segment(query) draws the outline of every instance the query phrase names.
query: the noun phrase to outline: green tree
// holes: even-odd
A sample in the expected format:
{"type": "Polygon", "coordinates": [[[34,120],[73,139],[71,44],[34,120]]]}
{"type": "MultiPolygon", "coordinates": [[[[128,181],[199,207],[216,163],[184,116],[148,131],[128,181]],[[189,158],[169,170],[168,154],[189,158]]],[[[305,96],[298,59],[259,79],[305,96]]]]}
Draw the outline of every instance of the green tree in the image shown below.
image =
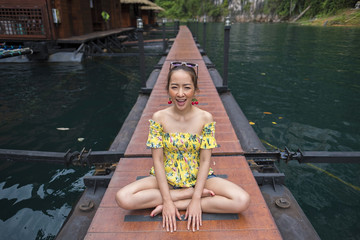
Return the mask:
{"type": "MultiPolygon", "coordinates": [[[[309,10],[305,13],[307,17],[313,17],[317,15],[333,14],[340,9],[353,7],[358,0],[265,0],[265,3],[262,12],[266,14],[278,14],[283,20],[289,19],[300,14],[305,9],[309,6],[311,6],[309,10]]],[[[158,15],[161,17],[175,18],[184,20],[205,15],[213,17],[215,20],[219,20],[223,17],[229,15],[228,0],[224,0],[221,5],[214,4],[214,0],[156,0],[156,4],[157,4],[166,10],[158,15]]],[[[242,5],[245,12],[250,11],[250,4],[249,0],[241,0],[242,5]]]]}
{"type": "Polygon", "coordinates": [[[276,13],[281,17],[285,18],[290,18],[291,16],[300,14],[302,11],[310,5],[312,7],[307,11],[306,16],[311,17],[321,14],[334,14],[337,10],[345,8],[353,7],[358,0],[268,0],[267,4],[273,11],[274,5],[277,5],[276,9],[276,13]]]}
{"type": "Polygon", "coordinates": [[[227,16],[229,12],[228,9],[228,0],[224,0],[222,4],[218,5],[214,4],[214,0],[174,0],[176,1],[170,0],[156,0],[156,4],[160,6],[165,9],[165,12],[160,13],[159,16],[162,17],[182,19],[184,20],[187,19],[202,16],[205,14],[212,17],[216,20],[221,18],[223,16],[227,16]]]}

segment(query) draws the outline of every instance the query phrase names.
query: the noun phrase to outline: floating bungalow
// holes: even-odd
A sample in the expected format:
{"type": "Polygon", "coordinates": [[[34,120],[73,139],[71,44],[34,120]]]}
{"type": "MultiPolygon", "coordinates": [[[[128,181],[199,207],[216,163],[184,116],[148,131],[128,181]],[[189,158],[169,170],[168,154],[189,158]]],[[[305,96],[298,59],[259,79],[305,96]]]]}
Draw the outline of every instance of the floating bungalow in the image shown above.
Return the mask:
{"type": "Polygon", "coordinates": [[[79,47],[81,44],[93,42],[106,38],[112,38],[108,42],[116,42],[120,45],[123,38],[117,38],[117,37],[128,33],[136,28],[136,20],[140,17],[143,21],[144,25],[152,25],[156,23],[156,13],[163,10],[163,9],[150,0],[71,0],[30,0],[26,1],[16,0],[5,0],[0,2],[0,42],[10,44],[28,46],[34,50],[34,53],[40,53],[37,57],[47,59],[50,52],[56,49],[70,48],[79,47]]]}

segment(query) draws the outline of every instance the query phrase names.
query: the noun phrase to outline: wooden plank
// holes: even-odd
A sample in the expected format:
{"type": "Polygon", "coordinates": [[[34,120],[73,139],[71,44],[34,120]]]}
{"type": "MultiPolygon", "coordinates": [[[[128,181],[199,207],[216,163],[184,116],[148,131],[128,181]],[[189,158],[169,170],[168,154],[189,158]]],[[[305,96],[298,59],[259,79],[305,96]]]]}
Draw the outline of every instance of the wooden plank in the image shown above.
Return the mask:
{"type": "Polygon", "coordinates": [[[58,43],[82,43],[99,38],[102,38],[113,35],[119,35],[124,32],[133,30],[135,28],[118,28],[120,29],[115,29],[104,31],[94,32],[78,36],[75,36],[67,38],[62,38],[57,40],[58,43]]]}
{"type": "Polygon", "coordinates": [[[89,240],[100,239],[104,240],[123,239],[135,239],[139,240],[146,239],[161,239],[159,240],[168,239],[176,240],[191,239],[198,239],[200,240],[217,239],[227,240],[242,239],[271,240],[280,238],[279,237],[277,230],[258,229],[256,230],[228,231],[227,231],[225,235],[223,231],[218,231],[200,232],[190,233],[181,231],[171,234],[160,234],[157,232],[149,232],[144,236],[139,236],[138,233],[89,233],[85,239],[89,240]]]}
{"type": "MultiPolygon", "coordinates": [[[[96,213],[94,219],[89,228],[88,233],[98,233],[119,232],[117,233],[125,232],[130,233],[137,232],[140,238],[141,235],[145,236],[150,232],[158,232],[159,235],[164,234],[168,234],[162,227],[162,221],[142,221],[136,222],[124,221],[126,215],[137,215],[147,217],[149,216],[150,210],[144,210],[130,211],[124,210],[118,207],[107,207],[109,208],[100,207],[96,213]]],[[[213,220],[208,220],[204,222],[199,233],[210,231],[222,231],[225,233],[229,231],[235,231],[263,229],[272,230],[278,230],[266,205],[258,204],[251,204],[247,210],[240,214],[238,214],[238,219],[230,220],[226,220],[218,221],[215,216],[213,220]]],[[[187,232],[186,221],[178,221],[177,223],[179,232],[187,232]]],[[[180,211],[181,216],[185,214],[185,211],[180,211]]]]}
{"type": "MultiPolygon", "coordinates": [[[[251,203],[249,209],[238,215],[236,219],[219,220],[216,215],[210,215],[209,220],[204,220],[203,225],[200,231],[194,233],[186,231],[186,221],[178,221],[178,229],[177,233],[171,235],[162,229],[161,223],[161,219],[152,220],[149,216],[151,209],[132,211],[124,210],[118,207],[115,201],[115,193],[122,187],[136,180],[137,176],[146,176],[152,164],[152,158],[122,158],[109,185],[108,189],[101,203],[87,234],[86,239],[106,239],[109,237],[119,237],[127,239],[129,237],[136,237],[136,239],[152,239],[152,237],[159,239],[165,239],[169,237],[182,238],[186,237],[204,239],[208,239],[210,232],[212,236],[223,233],[225,240],[229,234],[237,239],[241,238],[258,239],[281,239],[280,235],[264,200],[246,161],[244,157],[239,156],[233,157],[213,157],[211,166],[217,175],[225,174],[229,180],[243,187],[251,195],[251,203]],[[125,219],[130,217],[142,220],[130,222],[125,219]],[[138,166],[143,166],[140,171],[138,166]]],[[[180,211],[183,216],[185,211],[180,211]]]]}

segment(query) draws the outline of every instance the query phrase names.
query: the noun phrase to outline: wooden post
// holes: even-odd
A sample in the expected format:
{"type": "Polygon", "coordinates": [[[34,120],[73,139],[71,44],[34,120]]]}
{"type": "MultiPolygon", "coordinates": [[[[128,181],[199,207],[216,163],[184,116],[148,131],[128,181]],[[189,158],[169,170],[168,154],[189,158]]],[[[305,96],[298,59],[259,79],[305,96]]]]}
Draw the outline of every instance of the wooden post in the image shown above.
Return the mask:
{"type": "Polygon", "coordinates": [[[229,47],[230,33],[231,25],[229,17],[227,17],[225,22],[224,33],[224,57],[223,76],[223,85],[224,89],[227,89],[228,87],[228,71],[229,53],[229,47]]]}

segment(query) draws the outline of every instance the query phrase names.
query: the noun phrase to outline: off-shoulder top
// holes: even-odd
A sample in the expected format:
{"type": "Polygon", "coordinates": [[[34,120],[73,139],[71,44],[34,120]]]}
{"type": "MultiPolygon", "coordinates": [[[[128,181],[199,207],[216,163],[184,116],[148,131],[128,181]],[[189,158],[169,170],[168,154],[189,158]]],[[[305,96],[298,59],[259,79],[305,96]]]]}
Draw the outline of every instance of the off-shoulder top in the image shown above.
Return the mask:
{"type": "MultiPolygon", "coordinates": [[[[146,145],[151,148],[163,148],[165,173],[169,184],[175,187],[191,187],[195,186],[200,160],[200,149],[211,149],[217,147],[217,144],[215,138],[215,121],[204,125],[201,135],[188,133],[164,133],[162,125],[152,120],[149,120],[150,126],[148,139],[146,145]]],[[[149,173],[155,176],[155,171],[153,166],[149,173]]],[[[209,175],[213,174],[213,170],[210,167],[209,171],[209,175]]]]}

